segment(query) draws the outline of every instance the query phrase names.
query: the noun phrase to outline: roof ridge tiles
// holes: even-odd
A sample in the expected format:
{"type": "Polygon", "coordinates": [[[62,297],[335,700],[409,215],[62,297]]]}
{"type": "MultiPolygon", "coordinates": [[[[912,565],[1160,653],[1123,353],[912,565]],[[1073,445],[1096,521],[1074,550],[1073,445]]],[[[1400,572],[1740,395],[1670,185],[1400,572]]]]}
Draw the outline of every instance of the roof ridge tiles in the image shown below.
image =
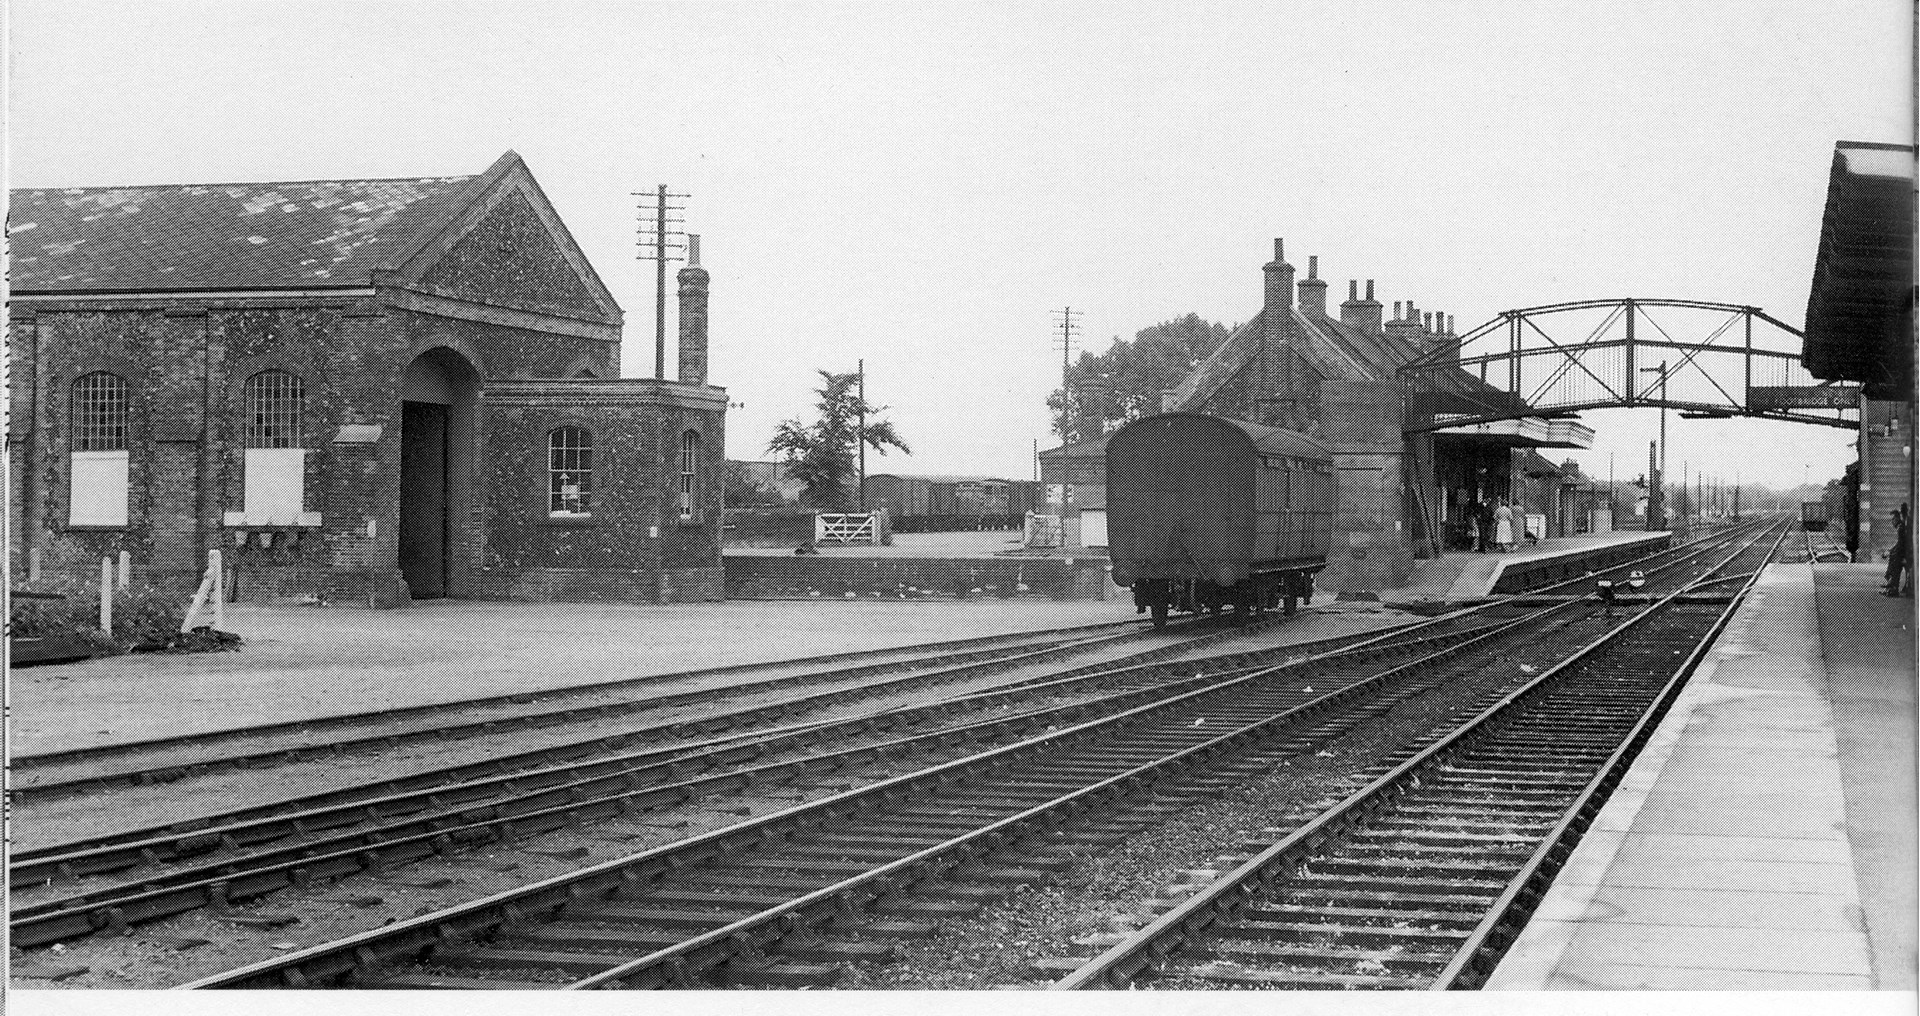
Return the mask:
{"type": "Polygon", "coordinates": [[[322,178],[300,180],[230,181],[206,182],[192,181],[172,183],[63,186],[17,186],[8,188],[10,193],[46,192],[67,193],[78,191],[155,190],[200,187],[272,187],[317,184],[359,184],[421,182],[453,183],[471,179],[479,174],[456,174],[452,175],[420,175],[380,177],[322,178]]]}

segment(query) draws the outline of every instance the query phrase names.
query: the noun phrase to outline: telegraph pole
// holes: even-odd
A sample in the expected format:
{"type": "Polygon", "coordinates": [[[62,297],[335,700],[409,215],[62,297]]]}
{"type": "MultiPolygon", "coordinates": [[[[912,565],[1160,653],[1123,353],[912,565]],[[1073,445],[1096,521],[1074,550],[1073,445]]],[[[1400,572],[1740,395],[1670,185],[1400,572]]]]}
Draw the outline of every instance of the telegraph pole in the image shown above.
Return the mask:
{"type": "Polygon", "coordinates": [[[1071,354],[1077,329],[1077,318],[1082,314],[1069,306],[1051,313],[1058,316],[1059,334],[1056,339],[1062,354],[1062,410],[1061,435],[1063,446],[1072,442],[1072,404],[1070,382],[1071,354]]]}
{"type": "Polygon", "coordinates": [[[858,507],[863,513],[866,509],[865,490],[866,466],[865,431],[866,405],[864,387],[865,376],[864,369],[864,358],[857,360],[858,390],[858,411],[857,438],[859,479],[858,496],[858,507]]]}
{"type": "Polygon", "coordinates": [[[684,218],[673,217],[673,212],[684,212],[685,205],[673,203],[675,199],[685,199],[691,195],[670,193],[666,184],[659,184],[654,192],[633,192],[633,196],[653,198],[653,205],[650,211],[645,202],[641,202],[638,218],[639,260],[656,260],[656,378],[664,380],[666,376],[665,363],[666,267],[669,261],[684,260],[686,233],[675,226],[684,226],[684,218]]]}

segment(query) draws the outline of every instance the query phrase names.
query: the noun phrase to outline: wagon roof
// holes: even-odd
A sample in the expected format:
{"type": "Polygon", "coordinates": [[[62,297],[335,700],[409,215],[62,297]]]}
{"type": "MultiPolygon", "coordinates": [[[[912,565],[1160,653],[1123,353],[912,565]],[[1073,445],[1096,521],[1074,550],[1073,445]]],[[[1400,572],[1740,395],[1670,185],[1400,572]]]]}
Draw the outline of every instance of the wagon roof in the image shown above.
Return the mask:
{"type": "Polygon", "coordinates": [[[1329,447],[1314,439],[1298,432],[1230,418],[1189,412],[1176,412],[1147,417],[1128,425],[1129,429],[1157,420],[1184,419],[1197,419],[1213,421],[1234,427],[1248,435],[1259,453],[1287,455],[1322,460],[1331,460],[1331,452],[1329,447]]]}
{"type": "Polygon", "coordinates": [[[927,475],[914,474],[872,473],[866,478],[873,480],[885,478],[906,481],[915,481],[933,483],[1008,483],[1023,482],[999,476],[931,474],[927,475]]]}

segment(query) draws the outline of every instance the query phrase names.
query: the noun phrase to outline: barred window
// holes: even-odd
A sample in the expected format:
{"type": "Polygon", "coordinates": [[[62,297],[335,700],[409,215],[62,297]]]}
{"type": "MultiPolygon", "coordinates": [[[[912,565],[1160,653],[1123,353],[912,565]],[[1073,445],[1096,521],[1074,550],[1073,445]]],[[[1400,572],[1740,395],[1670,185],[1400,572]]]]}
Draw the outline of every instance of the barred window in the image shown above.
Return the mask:
{"type": "Polygon", "coordinates": [[[585,516],[590,514],[592,435],[588,429],[568,426],[555,429],[549,433],[549,516],[562,517],[585,516]]]}
{"type": "Polygon", "coordinates": [[[695,517],[694,506],[694,488],[697,468],[699,436],[696,432],[688,431],[682,435],[679,486],[679,515],[681,519],[691,519],[695,517]]]}
{"type": "Polygon", "coordinates": [[[122,451],[127,449],[127,426],[129,399],[127,383],[123,378],[108,372],[100,371],[86,374],[75,380],[71,390],[70,418],[72,427],[72,450],[77,451],[122,451]]]}
{"type": "Polygon", "coordinates": [[[299,377],[281,370],[270,369],[255,374],[248,378],[244,386],[245,448],[296,448],[301,446],[300,422],[304,403],[304,383],[299,377]]]}

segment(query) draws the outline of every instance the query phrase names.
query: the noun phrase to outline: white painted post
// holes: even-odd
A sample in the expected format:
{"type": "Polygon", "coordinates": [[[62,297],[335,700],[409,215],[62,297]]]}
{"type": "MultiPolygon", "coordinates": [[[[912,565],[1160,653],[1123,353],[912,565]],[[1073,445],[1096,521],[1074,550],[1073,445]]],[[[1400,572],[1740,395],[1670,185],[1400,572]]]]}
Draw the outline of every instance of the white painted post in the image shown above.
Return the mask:
{"type": "Polygon", "coordinates": [[[112,608],[113,566],[110,559],[103,555],[100,566],[99,620],[102,631],[110,635],[112,631],[112,608]]]}
{"type": "Polygon", "coordinates": [[[119,589],[125,590],[130,588],[130,553],[125,550],[119,551],[117,585],[119,589]]]}
{"type": "Polygon", "coordinates": [[[213,571],[209,568],[206,572],[184,616],[180,629],[181,634],[191,631],[194,626],[193,622],[205,603],[210,593],[214,579],[213,571]]]}
{"type": "Polygon", "coordinates": [[[212,600],[215,630],[224,628],[224,607],[225,597],[224,574],[221,551],[214,549],[209,552],[209,567],[213,577],[212,600]]]}

